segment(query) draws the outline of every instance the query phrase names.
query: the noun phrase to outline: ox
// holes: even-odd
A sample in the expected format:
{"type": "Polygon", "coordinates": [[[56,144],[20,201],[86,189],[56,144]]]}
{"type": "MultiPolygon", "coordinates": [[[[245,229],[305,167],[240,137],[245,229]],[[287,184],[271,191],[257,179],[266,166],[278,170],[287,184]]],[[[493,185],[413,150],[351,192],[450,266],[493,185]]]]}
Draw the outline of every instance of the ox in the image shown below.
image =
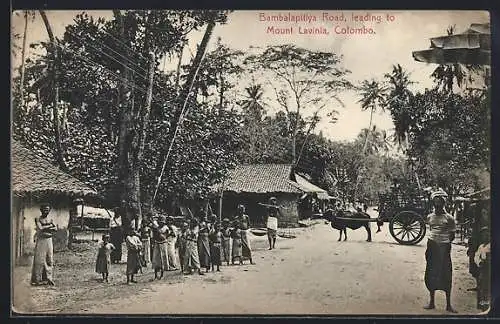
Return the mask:
{"type": "Polygon", "coordinates": [[[355,220],[358,219],[370,219],[369,215],[360,211],[355,212],[329,209],[325,211],[324,216],[326,220],[330,221],[332,228],[339,230],[340,235],[338,241],[342,241],[342,233],[344,233],[344,241],[347,240],[347,228],[354,230],[356,230],[362,227],[366,229],[368,237],[366,241],[371,243],[371,230],[369,221],[355,220]],[[339,219],[339,217],[344,218],[354,218],[354,220],[339,219]]]}

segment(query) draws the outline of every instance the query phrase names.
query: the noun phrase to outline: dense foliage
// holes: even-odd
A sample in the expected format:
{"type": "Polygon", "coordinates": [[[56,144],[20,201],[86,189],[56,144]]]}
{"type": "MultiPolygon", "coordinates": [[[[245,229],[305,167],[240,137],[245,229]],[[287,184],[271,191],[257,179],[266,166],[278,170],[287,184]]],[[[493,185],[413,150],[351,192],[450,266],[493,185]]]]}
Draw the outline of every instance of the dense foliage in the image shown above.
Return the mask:
{"type": "Polygon", "coordinates": [[[13,137],[95,188],[116,205],[120,194],[115,192],[123,187],[123,170],[135,175],[124,180],[141,184],[130,186],[143,204],[149,202],[157,187],[156,207],[168,207],[173,200],[206,198],[213,185],[223,180],[237,163],[288,163],[313,183],[344,199],[356,198],[376,203],[378,194],[388,190],[394,178],[414,183],[417,174],[422,185],[438,185],[460,191],[488,185],[490,156],[490,91],[454,93],[449,86],[451,73],[434,73],[436,88],[420,92],[410,91],[410,75],[398,64],[381,81],[367,80],[360,84],[360,109],[371,111],[388,110],[395,124],[395,135],[389,135],[371,123],[351,142],[336,142],[315,131],[319,121],[328,118],[334,128],[336,120],[333,102],[337,103],[343,90],[352,88],[340,55],[310,50],[291,45],[269,46],[259,53],[249,55],[232,49],[218,39],[213,50],[205,52],[207,44],[202,42],[189,64],[181,65],[182,54],[191,32],[207,27],[204,40],[208,40],[215,24],[226,22],[227,11],[163,11],[132,10],[117,12],[111,20],[96,19],[84,13],[77,15],[60,40],[29,44],[38,53],[25,60],[24,84],[20,85],[20,76],[13,80],[13,137]],[[176,71],[163,72],[159,63],[165,56],[177,58],[179,63],[176,71]],[[152,98],[148,105],[148,93],[151,52],[154,56],[152,98]],[[387,154],[396,143],[406,156],[402,158],[387,154]],[[249,79],[259,74],[263,83],[254,82],[241,88],[242,79],[249,79]],[[62,160],[58,153],[58,141],[62,152],[62,160]],[[176,137],[169,152],[174,132],[176,137]],[[272,99],[263,95],[271,93],[272,99]]]}

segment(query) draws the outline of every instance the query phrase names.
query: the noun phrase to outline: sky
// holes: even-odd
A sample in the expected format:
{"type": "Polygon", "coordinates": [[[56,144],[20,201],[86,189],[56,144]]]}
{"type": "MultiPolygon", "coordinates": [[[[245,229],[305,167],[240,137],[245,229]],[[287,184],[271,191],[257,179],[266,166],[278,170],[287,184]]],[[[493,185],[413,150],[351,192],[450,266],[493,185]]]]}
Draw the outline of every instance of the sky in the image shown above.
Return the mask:
{"type": "MultiPolygon", "coordinates": [[[[411,74],[411,79],[417,83],[413,86],[414,90],[422,90],[433,85],[430,75],[437,65],[418,62],[412,58],[412,51],[427,49],[430,45],[430,38],[445,35],[448,27],[454,24],[458,33],[465,31],[473,23],[489,23],[489,15],[487,11],[302,11],[279,10],[281,11],[235,11],[230,14],[226,24],[216,26],[209,45],[209,50],[213,47],[218,37],[230,48],[245,51],[251,46],[265,47],[269,45],[292,44],[312,50],[334,52],[343,56],[343,66],[351,71],[348,77],[352,83],[357,84],[366,79],[381,80],[384,74],[390,72],[393,64],[399,64],[411,74]],[[344,29],[363,28],[367,29],[372,28],[373,34],[342,34],[344,29]],[[281,28],[293,28],[293,34],[273,34],[268,27],[281,28]],[[329,34],[307,34],[299,33],[309,28],[325,28],[329,34]],[[297,17],[297,21],[276,21],[281,16],[282,20],[286,17],[297,17]],[[345,19],[338,20],[342,13],[345,19]],[[381,22],[375,21],[378,15],[381,22]],[[324,22],[323,17],[329,17],[324,22]]],[[[358,92],[350,91],[339,95],[345,107],[332,100],[331,107],[339,111],[337,123],[333,124],[324,119],[318,126],[316,131],[335,141],[348,141],[354,139],[369,123],[370,111],[361,111],[358,92]]],[[[71,24],[74,18],[80,11],[46,11],[56,36],[62,36],[66,25],[71,24]]],[[[42,21],[38,15],[28,26],[27,44],[49,39],[42,21]]],[[[393,126],[389,112],[377,112],[372,119],[377,128],[386,130],[391,134],[393,126]]],[[[190,36],[189,48],[183,57],[187,63],[203,35],[203,30],[190,36]]],[[[12,24],[13,32],[22,32],[24,25],[23,18],[14,14],[12,24]]],[[[112,11],[100,11],[90,10],[86,12],[95,17],[112,18],[112,11]]],[[[13,68],[20,65],[20,53],[12,62],[13,68]]],[[[166,62],[166,69],[174,66],[176,61],[166,62]]],[[[278,108],[271,103],[270,110],[278,108]]]]}

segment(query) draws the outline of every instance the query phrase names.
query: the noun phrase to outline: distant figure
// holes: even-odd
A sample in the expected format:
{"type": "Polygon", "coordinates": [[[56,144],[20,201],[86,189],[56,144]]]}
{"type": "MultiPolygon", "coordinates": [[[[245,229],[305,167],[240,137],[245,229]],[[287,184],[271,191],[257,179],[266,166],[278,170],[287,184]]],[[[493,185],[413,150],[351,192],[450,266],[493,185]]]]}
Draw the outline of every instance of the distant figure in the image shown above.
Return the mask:
{"type": "Polygon", "coordinates": [[[238,205],[238,212],[237,217],[239,221],[239,225],[241,238],[242,250],[242,259],[245,258],[249,259],[250,264],[254,264],[252,257],[251,247],[250,242],[248,238],[249,226],[250,220],[249,222],[249,217],[245,212],[245,205],[238,205]]]}
{"type": "Polygon", "coordinates": [[[137,283],[134,277],[141,269],[140,252],[142,248],[142,243],[140,239],[140,233],[134,230],[135,229],[130,229],[126,238],[127,254],[127,266],[126,270],[127,280],[127,284],[133,283],[137,283]]]}
{"type": "Polygon", "coordinates": [[[423,308],[428,309],[435,309],[435,290],[443,290],[446,294],[446,311],[456,313],[451,304],[452,272],[451,249],[451,243],[455,237],[456,224],[453,216],[447,213],[445,209],[445,199],[448,195],[444,190],[440,189],[431,194],[431,200],[435,211],[427,216],[427,222],[430,228],[430,233],[425,254],[426,262],[426,267],[424,280],[430,296],[429,304],[423,308]]]}
{"type": "Polygon", "coordinates": [[[114,217],[111,218],[110,223],[110,242],[115,246],[115,250],[112,251],[111,256],[111,263],[117,263],[121,262],[122,256],[123,231],[122,226],[122,217],[120,208],[115,208],[114,213],[114,217]]]}
{"type": "Polygon", "coordinates": [[[151,249],[150,243],[151,245],[150,239],[151,233],[151,229],[146,222],[142,222],[140,231],[142,246],[143,244],[143,258],[145,265],[147,265],[152,262],[151,261],[151,257],[150,253],[151,249]]]}
{"type": "Polygon", "coordinates": [[[115,249],[114,245],[110,243],[110,236],[105,233],[102,237],[102,241],[99,247],[97,256],[96,265],[96,272],[102,274],[103,283],[104,282],[108,283],[109,270],[111,265],[111,252],[115,249]]]}
{"type": "Polygon", "coordinates": [[[232,243],[232,262],[233,266],[235,264],[235,260],[238,259],[240,265],[242,265],[242,252],[241,233],[241,229],[240,229],[238,224],[236,224],[231,233],[232,243]]]}
{"type": "Polygon", "coordinates": [[[178,237],[178,232],[177,228],[173,223],[173,219],[169,216],[166,220],[166,224],[168,228],[167,241],[167,252],[169,271],[173,271],[178,270],[178,257],[176,249],[176,244],[178,237]]]}
{"type": "Polygon", "coordinates": [[[182,273],[184,272],[184,260],[186,249],[186,233],[189,228],[188,222],[182,222],[180,232],[177,238],[176,243],[178,249],[179,261],[180,268],[182,273]]]}
{"type": "Polygon", "coordinates": [[[51,207],[48,203],[42,203],[40,209],[41,215],[35,218],[36,231],[35,240],[36,241],[34,254],[31,278],[31,285],[38,285],[47,284],[52,286],[54,285],[53,278],[53,243],[52,238],[57,229],[57,228],[54,224],[52,219],[48,217],[51,207]]]}
{"type": "Polygon", "coordinates": [[[228,218],[224,218],[222,222],[222,231],[221,229],[222,235],[222,261],[227,263],[228,266],[231,260],[231,228],[229,227],[230,223],[230,221],[228,218]]]}
{"type": "Polygon", "coordinates": [[[214,228],[212,230],[209,235],[210,243],[210,249],[211,263],[212,271],[214,271],[214,267],[216,267],[217,271],[220,271],[221,259],[222,256],[221,253],[222,235],[220,222],[219,224],[218,222],[214,224],[214,228]]]}
{"type": "Polygon", "coordinates": [[[366,214],[367,213],[368,207],[368,206],[365,202],[363,205],[363,210],[366,214]]]}
{"type": "Polygon", "coordinates": [[[184,258],[184,266],[183,266],[185,274],[192,274],[193,270],[197,270],[199,275],[203,275],[205,274],[201,271],[199,258],[198,251],[197,234],[196,229],[198,225],[196,221],[194,220],[189,224],[189,228],[185,231],[185,242],[186,242],[184,258]]]}
{"type": "Polygon", "coordinates": [[[210,230],[208,220],[205,216],[200,224],[199,228],[198,237],[198,251],[200,264],[201,268],[205,268],[207,273],[210,269],[210,247],[209,234],[210,230]]]}
{"type": "Polygon", "coordinates": [[[153,224],[153,242],[154,246],[152,258],[152,267],[155,273],[155,279],[162,279],[164,272],[169,270],[169,264],[167,246],[167,237],[169,230],[168,226],[166,224],[166,218],[162,216],[158,218],[158,221],[153,224]]]}
{"type": "Polygon", "coordinates": [[[478,272],[477,281],[478,285],[477,290],[477,308],[483,311],[487,311],[490,307],[491,295],[491,254],[490,235],[488,227],[482,227],[480,234],[480,244],[475,255],[475,262],[478,268],[478,272]]]}
{"type": "Polygon", "coordinates": [[[263,204],[259,203],[259,205],[265,206],[267,209],[267,233],[269,245],[269,251],[275,248],[276,239],[278,226],[278,215],[279,213],[282,217],[281,213],[280,208],[277,204],[277,200],[274,196],[269,199],[269,204],[263,204]]]}

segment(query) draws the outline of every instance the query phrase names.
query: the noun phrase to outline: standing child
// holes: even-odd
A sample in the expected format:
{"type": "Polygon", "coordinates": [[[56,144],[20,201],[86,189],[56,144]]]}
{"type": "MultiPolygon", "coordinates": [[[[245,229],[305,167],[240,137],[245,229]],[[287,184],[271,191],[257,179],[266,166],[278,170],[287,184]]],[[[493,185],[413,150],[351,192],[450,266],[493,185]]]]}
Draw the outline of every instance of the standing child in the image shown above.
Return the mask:
{"type": "Polygon", "coordinates": [[[233,266],[235,263],[235,259],[239,259],[239,264],[242,265],[242,250],[241,235],[241,231],[237,223],[232,231],[231,236],[231,237],[233,241],[232,248],[232,262],[233,266]]]}
{"type": "Polygon", "coordinates": [[[111,263],[111,252],[115,249],[114,245],[110,243],[110,236],[106,234],[102,236],[102,241],[99,247],[98,252],[96,264],[96,272],[102,274],[103,283],[104,282],[108,283],[109,270],[111,263]]]}
{"type": "Polygon", "coordinates": [[[221,250],[222,236],[220,223],[215,223],[214,227],[209,236],[210,242],[211,268],[213,272],[216,265],[217,271],[220,271],[221,259],[221,250]]]}
{"type": "Polygon", "coordinates": [[[134,275],[136,275],[142,267],[141,268],[140,256],[140,252],[142,248],[142,243],[140,239],[140,234],[132,229],[130,229],[126,238],[127,256],[127,266],[126,270],[127,280],[127,284],[132,283],[138,283],[134,279],[134,275]]]}
{"type": "Polygon", "coordinates": [[[177,227],[173,224],[173,218],[169,216],[166,220],[167,227],[168,227],[167,241],[167,245],[168,269],[169,271],[173,271],[178,270],[178,258],[177,251],[176,247],[178,238],[178,231],[177,227]]]}

